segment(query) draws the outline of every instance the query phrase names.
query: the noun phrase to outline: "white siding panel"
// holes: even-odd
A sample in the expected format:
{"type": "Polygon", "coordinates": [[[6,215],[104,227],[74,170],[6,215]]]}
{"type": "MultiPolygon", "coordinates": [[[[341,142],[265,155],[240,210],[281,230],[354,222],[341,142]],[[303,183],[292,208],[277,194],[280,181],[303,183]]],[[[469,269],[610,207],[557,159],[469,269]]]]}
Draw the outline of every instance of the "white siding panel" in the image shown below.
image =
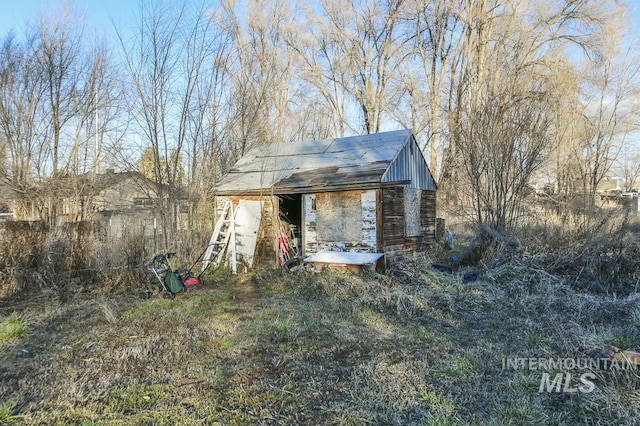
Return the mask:
{"type": "Polygon", "coordinates": [[[370,247],[374,252],[377,245],[376,222],[376,190],[369,190],[367,191],[363,191],[361,196],[363,232],[363,245],[370,247]]]}
{"type": "Polygon", "coordinates": [[[315,194],[306,194],[302,196],[303,210],[303,225],[304,229],[302,245],[303,245],[305,255],[317,253],[318,249],[317,236],[317,213],[315,209],[315,194]]]}

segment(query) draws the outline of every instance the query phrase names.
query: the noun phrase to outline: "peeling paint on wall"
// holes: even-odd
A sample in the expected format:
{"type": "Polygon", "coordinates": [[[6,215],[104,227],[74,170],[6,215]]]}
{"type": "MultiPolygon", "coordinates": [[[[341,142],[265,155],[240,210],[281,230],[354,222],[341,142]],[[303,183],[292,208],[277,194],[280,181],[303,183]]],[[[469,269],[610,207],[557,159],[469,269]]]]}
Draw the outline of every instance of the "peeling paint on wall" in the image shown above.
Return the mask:
{"type": "Polygon", "coordinates": [[[362,241],[363,245],[370,247],[374,252],[377,244],[376,223],[376,190],[368,190],[366,191],[362,191],[361,197],[362,213],[362,230],[363,236],[362,241]]]}
{"type": "Polygon", "coordinates": [[[306,194],[302,196],[303,208],[303,225],[304,229],[302,246],[303,245],[305,254],[310,254],[318,252],[317,235],[317,231],[316,233],[317,225],[316,200],[316,194],[306,194]]]}

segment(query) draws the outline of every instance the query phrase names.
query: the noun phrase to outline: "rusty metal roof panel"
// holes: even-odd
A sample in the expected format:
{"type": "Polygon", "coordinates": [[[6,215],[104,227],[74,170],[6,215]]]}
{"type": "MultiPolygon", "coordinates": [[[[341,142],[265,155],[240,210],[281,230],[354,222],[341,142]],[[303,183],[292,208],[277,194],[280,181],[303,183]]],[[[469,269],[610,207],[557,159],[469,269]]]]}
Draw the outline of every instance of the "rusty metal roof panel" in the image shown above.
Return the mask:
{"type": "MultiPolygon", "coordinates": [[[[298,143],[284,143],[258,146],[246,153],[222,179],[216,189],[217,194],[227,195],[244,193],[269,192],[273,193],[297,191],[311,187],[332,190],[342,187],[352,187],[357,184],[370,185],[391,182],[392,177],[400,176],[404,181],[409,173],[394,173],[383,181],[390,164],[396,160],[406,145],[413,140],[411,130],[400,130],[375,134],[326,140],[309,141],[298,143]]],[[[395,167],[402,167],[403,161],[395,167]]]]}

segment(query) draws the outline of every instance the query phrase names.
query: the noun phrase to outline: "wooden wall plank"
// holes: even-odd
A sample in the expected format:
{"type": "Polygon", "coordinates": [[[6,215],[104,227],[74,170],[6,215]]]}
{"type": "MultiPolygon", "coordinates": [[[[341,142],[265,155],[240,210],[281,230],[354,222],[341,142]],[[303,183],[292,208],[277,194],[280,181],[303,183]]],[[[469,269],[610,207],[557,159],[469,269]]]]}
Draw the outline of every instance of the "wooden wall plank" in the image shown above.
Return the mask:
{"type": "Polygon", "coordinates": [[[404,211],[405,206],[404,191],[402,187],[381,189],[382,211],[381,217],[382,223],[379,227],[381,231],[382,250],[386,253],[388,261],[392,262],[413,253],[426,251],[435,240],[435,218],[436,212],[435,191],[423,190],[420,196],[420,216],[421,222],[420,226],[422,231],[420,236],[406,237],[406,231],[404,211]]]}

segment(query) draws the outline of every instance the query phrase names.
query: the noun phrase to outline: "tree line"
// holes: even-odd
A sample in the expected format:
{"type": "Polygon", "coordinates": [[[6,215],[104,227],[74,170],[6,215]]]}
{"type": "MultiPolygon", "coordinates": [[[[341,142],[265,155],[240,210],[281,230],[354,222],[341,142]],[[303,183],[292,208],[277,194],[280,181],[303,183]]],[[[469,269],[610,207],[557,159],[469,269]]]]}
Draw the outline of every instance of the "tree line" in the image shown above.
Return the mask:
{"type": "Polygon", "coordinates": [[[637,162],[623,162],[621,153],[633,152],[638,123],[638,51],[628,15],[629,2],[606,0],[325,0],[310,2],[291,0],[220,0],[212,3],[181,0],[153,3],[140,1],[132,28],[116,28],[114,41],[95,34],[72,3],[65,3],[23,29],[5,34],[0,41],[0,173],[18,201],[38,205],[43,220],[55,221],[55,210],[32,187],[46,184],[49,192],[55,191],[58,177],[97,173],[108,167],[143,170],[157,185],[157,201],[166,235],[171,236],[176,226],[175,208],[180,188],[188,187],[191,221],[196,221],[200,204],[210,202],[216,180],[246,151],[257,144],[329,138],[401,128],[412,128],[432,172],[449,199],[471,206],[477,221],[501,232],[514,225],[520,203],[534,173],[550,175],[560,194],[584,194],[587,209],[594,206],[597,185],[621,163],[631,185],[638,174],[637,162]]]}

